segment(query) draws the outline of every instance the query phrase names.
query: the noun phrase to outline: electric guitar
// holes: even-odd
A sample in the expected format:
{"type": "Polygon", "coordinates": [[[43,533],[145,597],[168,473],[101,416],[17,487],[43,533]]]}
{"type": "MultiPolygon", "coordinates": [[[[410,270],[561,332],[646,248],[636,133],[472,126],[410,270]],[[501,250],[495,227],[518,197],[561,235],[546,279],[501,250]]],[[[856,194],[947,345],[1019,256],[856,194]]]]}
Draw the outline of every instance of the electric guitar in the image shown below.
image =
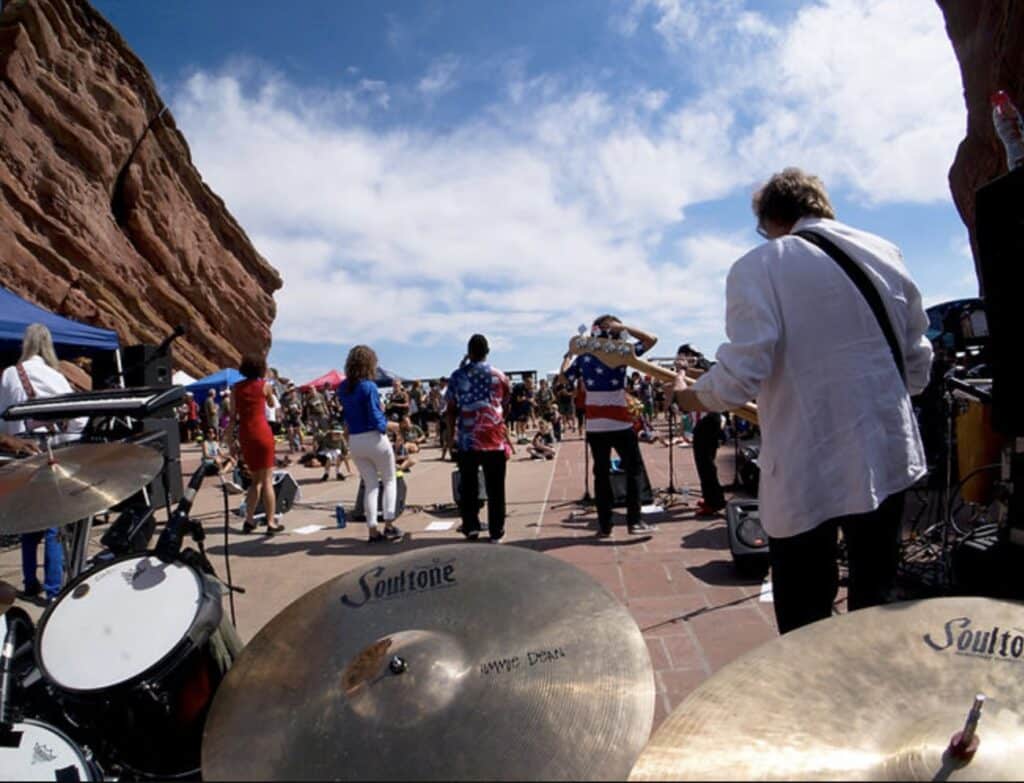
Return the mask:
{"type": "MultiPolygon", "coordinates": [[[[756,404],[752,402],[748,402],[739,408],[728,412],[733,415],[743,419],[756,426],[759,424],[758,417],[758,409],[756,404]]],[[[685,377],[688,381],[693,382],[697,380],[705,371],[693,368],[688,368],[685,373],[685,377]]]]}

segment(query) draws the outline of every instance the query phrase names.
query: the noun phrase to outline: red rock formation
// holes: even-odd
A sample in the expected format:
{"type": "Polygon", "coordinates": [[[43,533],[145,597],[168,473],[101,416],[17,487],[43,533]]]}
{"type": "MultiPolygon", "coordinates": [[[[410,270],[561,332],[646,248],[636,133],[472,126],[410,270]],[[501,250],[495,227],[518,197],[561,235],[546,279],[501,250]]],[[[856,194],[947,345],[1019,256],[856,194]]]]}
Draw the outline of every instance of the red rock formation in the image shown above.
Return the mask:
{"type": "Polygon", "coordinates": [[[84,0],[4,0],[0,19],[0,282],[30,301],[69,317],[117,330],[123,344],[159,342],[177,323],[189,323],[189,334],[175,343],[175,364],[197,376],[236,362],[241,352],[267,350],[275,311],[272,293],[282,285],[278,273],[257,253],[220,198],[209,189],[192,163],[188,146],[163,103],[147,70],[115,29],[84,0]]]}
{"type": "Polygon", "coordinates": [[[972,247],[974,243],[974,194],[979,187],[1006,172],[1005,152],[993,126],[989,98],[998,89],[1006,90],[1018,107],[1024,110],[1024,4],[997,0],[937,0],[946,20],[946,27],[960,66],[968,115],[967,135],[960,145],[949,175],[951,189],[955,203],[971,235],[972,247]]]}

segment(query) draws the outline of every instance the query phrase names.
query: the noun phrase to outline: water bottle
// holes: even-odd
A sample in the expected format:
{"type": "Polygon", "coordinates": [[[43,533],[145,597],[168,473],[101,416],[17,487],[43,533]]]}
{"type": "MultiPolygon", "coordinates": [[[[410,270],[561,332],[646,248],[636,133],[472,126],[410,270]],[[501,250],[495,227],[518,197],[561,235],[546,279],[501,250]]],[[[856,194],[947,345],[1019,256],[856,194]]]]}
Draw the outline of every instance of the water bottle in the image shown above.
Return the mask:
{"type": "Polygon", "coordinates": [[[335,510],[337,528],[343,528],[347,525],[345,507],[341,504],[337,504],[335,510]]]}
{"type": "Polygon", "coordinates": [[[992,94],[990,101],[993,108],[993,122],[997,133],[1004,146],[1006,152],[1008,169],[1012,170],[1024,164],[1024,128],[1020,114],[1005,91],[1000,90],[992,94]]]}

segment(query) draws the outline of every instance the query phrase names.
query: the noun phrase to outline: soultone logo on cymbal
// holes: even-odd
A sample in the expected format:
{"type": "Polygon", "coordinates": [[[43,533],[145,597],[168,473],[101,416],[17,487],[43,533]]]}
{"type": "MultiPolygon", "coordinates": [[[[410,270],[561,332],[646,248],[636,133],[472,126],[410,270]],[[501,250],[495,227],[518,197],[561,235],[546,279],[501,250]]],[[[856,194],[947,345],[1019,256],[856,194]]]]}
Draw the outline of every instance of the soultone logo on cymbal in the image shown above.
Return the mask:
{"type": "Polygon", "coordinates": [[[370,601],[400,598],[412,593],[420,593],[453,587],[456,583],[454,559],[444,562],[434,558],[430,563],[402,568],[396,572],[385,566],[376,566],[367,570],[359,578],[359,593],[351,598],[347,592],[341,596],[341,603],[351,608],[360,608],[370,601]]]}
{"type": "Polygon", "coordinates": [[[968,617],[956,617],[945,622],[943,633],[934,638],[929,634],[924,634],[923,639],[933,650],[940,651],[951,650],[956,654],[1020,663],[1024,653],[1024,632],[1019,629],[1003,629],[998,626],[984,629],[972,629],[972,619],[968,617]]]}

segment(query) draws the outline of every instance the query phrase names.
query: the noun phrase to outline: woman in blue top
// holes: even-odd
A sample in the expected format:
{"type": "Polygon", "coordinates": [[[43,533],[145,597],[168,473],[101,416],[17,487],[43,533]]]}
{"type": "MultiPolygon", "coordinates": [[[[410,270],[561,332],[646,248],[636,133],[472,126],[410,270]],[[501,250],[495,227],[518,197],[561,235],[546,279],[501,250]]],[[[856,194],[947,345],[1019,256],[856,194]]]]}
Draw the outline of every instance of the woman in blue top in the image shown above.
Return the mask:
{"type": "Polygon", "coordinates": [[[357,345],[349,352],[345,366],[346,379],[339,385],[338,396],[343,406],[345,425],[351,454],[362,478],[364,489],[364,501],[370,542],[401,538],[402,533],[393,523],[396,505],[396,471],[394,454],[387,436],[387,422],[384,416],[378,391],[373,379],[377,373],[377,355],[366,345],[357,345]],[[380,532],[377,522],[379,483],[383,485],[383,510],[384,532],[380,532]]]}

